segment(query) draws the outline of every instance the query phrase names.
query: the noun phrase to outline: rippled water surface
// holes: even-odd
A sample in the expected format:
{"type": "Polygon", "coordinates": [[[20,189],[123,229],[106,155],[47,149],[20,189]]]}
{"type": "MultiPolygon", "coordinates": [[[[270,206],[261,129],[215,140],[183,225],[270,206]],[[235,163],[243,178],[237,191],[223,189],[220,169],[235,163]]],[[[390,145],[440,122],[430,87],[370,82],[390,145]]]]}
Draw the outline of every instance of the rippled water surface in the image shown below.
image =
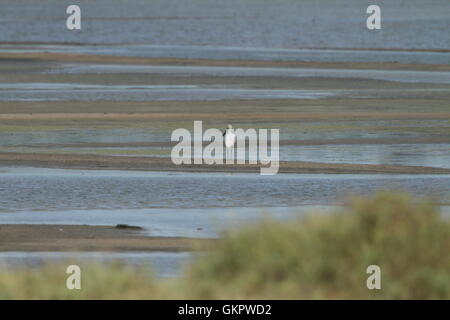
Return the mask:
{"type": "Polygon", "coordinates": [[[275,48],[320,48],[324,47],[339,48],[450,48],[449,20],[450,4],[447,0],[410,0],[406,2],[399,0],[383,0],[376,2],[382,9],[382,29],[376,32],[369,32],[366,27],[366,9],[372,2],[356,0],[334,0],[310,1],[284,0],[277,1],[251,0],[242,1],[236,0],[223,1],[219,0],[157,0],[153,1],[137,0],[122,1],[118,0],[80,0],[76,2],[82,9],[82,30],[78,32],[70,32],[65,29],[66,9],[71,2],[55,0],[5,0],[0,3],[1,24],[8,27],[1,30],[0,41],[22,41],[59,43],[63,42],[112,44],[135,43],[143,44],[275,48]]]}
{"type": "MultiPolygon", "coordinates": [[[[366,28],[366,8],[373,2],[357,0],[282,0],[276,1],[254,0],[79,0],[74,3],[60,0],[1,0],[0,5],[0,53],[41,53],[46,52],[144,57],[286,61],[359,62],[386,62],[440,64],[450,64],[450,2],[446,0],[381,0],[376,3],[382,8],[382,30],[370,31],[366,28]],[[82,11],[82,31],[68,31],[65,25],[66,9],[69,4],[79,4],[82,11]]],[[[281,174],[267,178],[255,174],[146,172],[20,168],[0,168],[0,223],[113,225],[121,223],[143,226],[146,234],[154,236],[219,237],[222,231],[258,221],[268,215],[282,220],[312,210],[330,210],[348,193],[371,194],[380,189],[406,190],[416,197],[433,196],[445,204],[450,202],[450,175],[383,175],[281,174]]],[[[378,99],[408,98],[423,101],[447,97],[450,72],[433,71],[218,67],[204,66],[158,66],[58,63],[36,65],[33,61],[23,63],[4,59],[5,74],[0,85],[0,101],[44,101],[123,101],[125,108],[127,101],[285,99],[325,99],[329,98],[378,99]],[[366,82],[391,81],[393,87],[340,89],[291,87],[260,88],[249,85],[192,84],[189,77],[231,80],[236,77],[258,79],[278,77],[297,82],[312,78],[344,79],[348,82],[358,79],[366,82]],[[88,79],[129,75],[186,78],[186,82],[130,85],[126,82],[82,83],[82,74],[88,79]],[[13,62],[33,74],[32,80],[21,80],[21,74],[17,74],[13,62]],[[16,80],[8,79],[8,73],[13,74],[16,80]],[[73,83],[63,82],[73,78],[73,83]]],[[[122,147],[114,148],[101,147],[101,143],[154,142],[167,143],[172,130],[186,123],[135,124],[131,123],[56,123],[49,125],[26,125],[11,122],[0,125],[0,152],[93,153],[120,156],[168,156],[167,148],[122,147]],[[72,147],[68,144],[79,144],[83,147],[72,147]]],[[[281,160],[319,162],[417,165],[450,168],[450,147],[446,144],[281,146],[281,160]]],[[[410,123],[378,120],[329,122],[297,121],[281,123],[270,121],[257,123],[262,128],[280,128],[281,140],[387,138],[409,138],[444,134],[449,124],[447,120],[423,120],[410,123]]],[[[151,265],[160,277],[174,277],[191,257],[191,253],[108,253],[94,254],[1,252],[0,266],[39,265],[45,262],[77,258],[104,261],[117,260],[136,265],[151,265]]],[[[255,127],[255,123],[242,121],[236,125],[255,127]]],[[[223,127],[223,123],[208,123],[212,127],[223,127]]]]}
{"type": "MultiPolygon", "coordinates": [[[[302,175],[288,174],[266,177],[255,174],[138,172],[128,171],[69,170],[25,168],[0,168],[0,224],[40,224],[113,225],[122,223],[144,227],[142,233],[152,236],[171,236],[217,238],[224,231],[259,221],[268,216],[278,219],[292,218],[307,212],[325,212],[333,208],[341,197],[350,192],[368,194],[382,188],[406,190],[418,196],[432,195],[444,202],[450,198],[450,175],[335,175],[313,174],[302,175]]],[[[149,265],[155,270],[158,277],[179,277],[181,268],[193,257],[190,253],[56,253],[0,252],[0,266],[37,266],[50,261],[62,261],[75,258],[92,261],[108,261],[117,260],[133,265],[149,265]]]]}
{"type": "Polygon", "coordinates": [[[27,169],[4,169],[0,175],[0,210],[4,212],[31,210],[66,210],[162,208],[252,207],[273,207],[328,204],[332,203],[347,193],[357,193],[370,194],[378,189],[387,188],[405,190],[417,195],[433,195],[444,200],[450,194],[450,175],[437,176],[405,175],[336,175],[314,174],[303,175],[287,174],[265,177],[257,174],[175,173],[160,173],[146,172],[27,169]]]}

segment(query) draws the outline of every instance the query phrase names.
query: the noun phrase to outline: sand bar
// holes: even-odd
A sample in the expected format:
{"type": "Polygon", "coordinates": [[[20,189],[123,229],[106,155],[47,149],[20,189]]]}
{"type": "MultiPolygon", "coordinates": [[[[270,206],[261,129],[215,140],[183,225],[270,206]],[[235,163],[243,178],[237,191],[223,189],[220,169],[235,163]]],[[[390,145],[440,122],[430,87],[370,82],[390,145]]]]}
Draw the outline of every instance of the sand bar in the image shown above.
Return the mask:
{"type": "MultiPolygon", "coordinates": [[[[194,164],[174,165],[170,158],[144,157],[127,157],[88,155],[76,155],[33,153],[0,152],[0,166],[20,166],[54,168],[93,169],[141,170],[146,171],[172,171],[195,172],[260,172],[260,165],[247,164],[243,165],[234,164],[230,165],[216,165],[194,164]]],[[[450,174],[450,169],[442,168],[415,166],[394,165],[344,164],[312,162],[294,161],[279,161],[279,173],[382,173],[413,174],[450,174]]]]}
{"type": "Polygon", "coordinates": [[[134,228],[118,228],[114,226],[63,225],[38,225],[20,224],[10,225],[0,225],[0,251],[116,251],[188,251],[202,248],[211,244],[217,240],[205,239],[199,239],[175,237],[150,237],[142,235],[138,229],[134,228]]]}

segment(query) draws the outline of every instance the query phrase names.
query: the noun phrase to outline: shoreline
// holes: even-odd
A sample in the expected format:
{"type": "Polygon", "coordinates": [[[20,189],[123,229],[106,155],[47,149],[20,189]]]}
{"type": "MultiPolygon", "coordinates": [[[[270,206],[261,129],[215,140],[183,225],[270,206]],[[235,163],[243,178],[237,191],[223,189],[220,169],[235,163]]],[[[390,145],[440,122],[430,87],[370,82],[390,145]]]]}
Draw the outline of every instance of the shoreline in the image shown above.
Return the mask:
{"type": "MultiPolygon", "coordinates": [[[[316,139],[294,140],[279,140],[279,146],[307,146],[330,145],[382,145],[411,144],[450,144],[450,137],[444,136],[427,136],[413,139],[409,138],[349,138],[327,139],[316,139]]],[[[102,142],[70,143],[50,144],[46,143],[34,144],[23,144],[19,147],[36,148],[86,148],[125,147],[162,147],[171,148],[179,142],[171,141],[156,141],[152,142],[142,141],[140,142],[102,142]]],[[[5,145],[0,147],[0,149],[4,147],[15,147],[15,145],[5,145]]]]}
{"type": "Polygon", "coordinates": [[[173,237],[153,237],[141,235],[138,227],[130,227],[120,228],[112,226],[68,225],[36,224],[37,225],[25,224],[0,224],[0,252],[24,251],[29,252],[76,252],[81,251],[85,252],[89,251],[96,252],[131,252],[135,251],[146,252],[175,252],[203,250],[218,240],[212,239],[173,237]]]}
{"type": "MultiPolygon", "coordinates": [[[[230,165],[202,165],[188,164],[181,166],[174,165],[170,158],[140,157],[129,157],[86,155],[47,154],[29,153],[0,152],[0,166],[8,167],[33,167],[48,168],[98,170],[98,169],[111,170],[157,171],[196,172],[253,173],[260,171],[261,166],[249,164],[243,165],[234,164],[230,165]]],[[[343,164],[296,161],[279,161],[279,173],[289,173],[306,174],[310,173],[353,174],[385,174],[389,173],[400,174],[450,174],[450,169],[444,168],[415,166],[391,165],[351,164],[341,163],[343,164]]]]}
{"type": "Polygon", "coordinates": [[[89,120],[114,120],[118,121],[123,120],[143,120],[152,121],[170,120],[175,121],[190,120],[194,121],[199,119],[206,120],[212,119],[217,120],[268,120],[266,119],[277,120],[293,119],[300,120],[320,120],[324,119],[331,120],[340,120],[338,119],[353,120],[361,119],[370,120],[423,120],[450,119],[450,112],[370,112],[359,111],[355,112],[342,112],[338,113],[328,112],[277,112],[253,114],[254,113],[228,113],[224,114],[214,113],[184,113],[172,112],[168,113],[160,112],[132,113],[101,113],[97,112],[83,113],[0,113],[0,121],[40,121],[89,120]]]}
{"type": "MultiPolygon", "coordinates": [[[[140,74],[134,71],[130,73],[90,73],[72,74],[66,71],[61,74],[52,74],[51,69],[67,62],[77,63],[178,65],[265,66],[291,67],[295,65],[307,67],[393,69],[429,70],[450,69],[450,65],[402,65],[398,63],[357,63],[300,62],[157,58],[148,58],[61,53],[0,53],[0,69],[5,73],[0,82],[39,83],[44,76],[46,81],[66,83],[96,83],[106,86],[116,83],[180,85],[193,82],[200,86],[227,88],[233,86],[263,90],[269,88],[288,90],[300,89],[317,90],[354,90],[359,93],[353,96],[331,97],[316,99],[278,99],[159,101],[128,101],[125,108],[123,101],[0,101],[0,134],[8,139],[12,149],[0,150],[0,166],[20,166],[48,168],[200,172],[236,172],[251,173],[260,171],[260,165],[174,165],[169,158],[155,157],[102,155],[65,152],[67,137],[74,130],[90,130],[88,144],[76,139],[72,141],[84,147],[111,146],[172,146],[172,142],[160,141],[162,135],[166,135],[168,140],[174,128],[182,127],[194,120],[208,121],[211,126],[223,127],[227,123],[283,128],[304,133],[281,142],[281,145],[400,144],[450,143],[447,124],[450,117],[448,106],[449,86],[444,84],[397,82],[369,79],[308,77],[304,79],[267,76],[240,76],[173,74],[152,75],[140,74]],[[145,130],[154,130],[157,140],[151,135],[147,142],[126,141],[114,143],[102,142],[106,131],[116,129],[122,135],[142,134],[145,130]],[[35,148],[32,153],[13,149],[26,146],[37,147],[29,137],[34,132],[43,135],[48,132],[49,138],[35,141],[56,149],[50,153],[35,148]],[[367,89],[377,93],[376,97],[367,96],[367,89]],[[367,138],[367,132],[372,134],[373,139],[367,138]],[[333,137],[338,133],[338,139],[326,139],[333,137]],[[298,139],[305,136],[305,142],[298,139]],[[14,134],[19,136],[15,141],[14,134]]],[[[316,173],[331,174],[450,174],[450,168],[402,165],[333,163],[324,163],[315,158],[313,162],[297,161],[280,161],[279,172],[302,174],[316,173]]]]}
{"type": "MultiPolygon", "coordinates": [[[[355,51],[388,51],[411,52],[450,52],[450,49],[446,48],[426,49],[428,48],[395,48],[371,47],[367,48],[357,47],[303,47],[299,48],[276,48],[274,49],[287,50],[321,50],[328,51],[326,50],[335,51],[335,50],[342,51],[346,51],[350,50],[355,51]]],[[[1,41],[0,46],[3,45],[13,46],[15,45],[19,46],[36,45],[51,45],[74,46],[106,46],[129,45],[145,45],[145,43],[123,43],[103,42],[105,43],[95,42],[92,43],[88,42],[76,42],[58,41],[54,42],[38,41],[1,41]]],[[[169,47],[174,45],[166,45],[169,47]]]]}
{"type": "Polygon", "coordinates": [[[421,64],[390,62],[328,62],[306,61],[282,61],[260,60],[252,60],[193,58],[161,58],[103,55],[75,53],[66,53],[44,52],[31,53],[15,52],[0,52],[0,62],[6,60],[19,62],[24,60],[28,62],[32,61],[37,62],[59,62],[82,63],[117,64],[169,65],[214,66],[230,66],[253,67],[268,67],[307,68],[366,69],[416,70],[435,71],[450,71],[450,65],[444,64],[421,64]]]}

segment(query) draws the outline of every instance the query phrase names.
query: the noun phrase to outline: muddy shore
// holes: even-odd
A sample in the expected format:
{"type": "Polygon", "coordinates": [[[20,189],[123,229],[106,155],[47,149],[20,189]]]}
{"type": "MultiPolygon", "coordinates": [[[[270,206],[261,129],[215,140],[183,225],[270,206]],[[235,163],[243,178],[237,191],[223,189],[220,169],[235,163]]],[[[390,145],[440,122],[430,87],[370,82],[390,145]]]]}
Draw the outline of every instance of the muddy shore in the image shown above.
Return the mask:
{"type": "Polygon", "coordinates": [[[445,64],[404,64],[392,62],[334,62],[272,61],[248,60],[198,59],[166,58],[153,58],[105,55],[76,54],[64,53],[15,53],[0,53],[0,60],[6,60],[12,62],[28,62],[32,61],[41,62],[46,62],[51,61],[64,62],[118,64],[166,65],[195,65],[218,66],[234,66],[257,67],[282,67],[313,68],[335,68],[374,69],[413,70],[422,70],[445,71],[450,70],[450,66],[445,64]]]}
{"type": "Polygon", "coordinates": [[[0,225],[0,251],[72,251],[138,251],[142,252],[161,251],[175,252],[178,251],[190,251],[205,248],[217,240],[205,239],[198,239],[174,237],[150,237],[142,235],[137,228],[121,228],[113,226],[63,225],[36,225],[18,224],[16,225],[0,225]]]}
{"type": "MultiPolygon", "coordinates": [[[[206,172],[260,172],[260,166],[251,164],[241,165],[196,165],[194,164],[174,165],[171,160],[167,158],[135,157],[99,156],[93,155],[35,154],[37,153],[26,154],[7,152],[9,153],[0,153],[0,166],[21,166],[51,168],[82,169],[106,169],[129,170],[160,171],[206,172]]],[[[291,161],[279,161],[279,173],[353,173],[378,173],[383,174],[387,173],[408,174],[450,174],[450,169],[418,166],[390,165],[350,164],[340,164],[313,162],[291,161]]]]}
{"type": "MultiPolygon", "coordinates": [[[[25,166],[55,168],[209,172],[257,172],[260,168],[254,165],[211,166],[207,165],[192,165],[174,166],[168,157],[115,156],[104,154],[89,154],[82,150],[67,150],[73,147],[96,148],[99,153],[101,147],[114,147],[159,146],[166,149],[171,147],[170,135],[174,128],[189,128],[195,119],[205,121],[205,126],[223,128],[229,123],[242,127],[277,128],[290,134],[281,138],[280,145],[301,146],[348,144],[417,144],[450,143],[448,124],[450,88],[449,84],[385,81],[367,79],[308,77],[304,78],[263,76],[259,77],[188,74],[186,69],[179,74],[140,73],[133,71],[113,73],[90,73],[52,72],[69,62],[77,66],[91,63],[150,65],[275,67],[405,70],[446,71],[449,66],[431,65],[404,65],[392,63],[339,63],[242,61],[188,59],[162,59],[46,53],[0,53],[0,82],[14,85],[35,83],[94,84],[108,85],[117,84],[167,85],[194,84],[227,89],[231,87],[262,90],[271,89],[332,90],[351,90],[352,95],[314,99],[269,99],[190,101],[61,101],[0,101],[0,166],[25,166]],[[108,136],[110,131],[120,139],[112,143],[108,136]],[[40,136],[39,140],[30,139],[35,134],[40,136]]],[[[323,163],[318,159],[310,162],[296,161],[280,162],[280,173],[394,173],[417,174],[450,174],[450,169],[419,166],[375,164],[323,163]]],[[[20,86],[4,91],[21,92],[20,86]]],[[[59,91],[51,89],[48,94],[59,91]]]]}

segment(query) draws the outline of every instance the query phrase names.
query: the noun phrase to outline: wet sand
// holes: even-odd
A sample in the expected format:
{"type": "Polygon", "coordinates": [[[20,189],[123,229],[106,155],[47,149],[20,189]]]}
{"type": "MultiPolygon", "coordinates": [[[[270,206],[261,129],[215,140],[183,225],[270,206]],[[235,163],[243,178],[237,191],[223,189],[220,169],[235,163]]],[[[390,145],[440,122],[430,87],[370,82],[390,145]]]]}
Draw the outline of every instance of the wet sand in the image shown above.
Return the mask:
{"type": "Polygon", "coordinates": [[[27,67],[22,62],[35,62],[39,63],[58,62],[67,62],[88,63],[111,64],[165,65],[177,65],[182,66],[186,65],[197,66],[229,66],[252,67],[275,67],[298,68],[319,68],[358,69],[366,69],[377,70],[381,69],[402,70],[446,71],[450,71],[450,66],[446,64],[413,64],[389,62],[319,62],[313,61],[309,62],[301,61],[277,61],[214,59],[198,59],[176,58],[154,58],[104,55],[81,54],[61,53],[28,53],[14,52],[10,53],[0,52],[0,61],[6,61],[12,63],[17,63],[23,67],[27,67]]]}
{"type": "MultiPolygon", "coordinates": [[[[148,114],[147,121],[153,117],[160,121],[164,120],[163,116],[167,114],[168,120],[177,120],[177,114],[180,120],[201,119],[197,118],[204,115],[211,119],[215,117],[222,120],[230,120],[241,117],[249,117],[249,113],[255,117],[262,113],[262,118],[267,118],[269,113],[277,114],[279,113],[291,116],[296,112],[298,119],[313,120],[342,119],[349,117],[356,119],[364,119],[364,116],[371,116],[371,119],[404,119],[414,118],[433,119],[450,118],[448,100],[438,97],[430,100],[405,98],[401,99],[344,99],[296,100],[289,99],[283,100],[260,100],[256,99],[241,101],[232,100],[222,101],[169,101],[127,102],[126,111],[124,111],[124,102],[107,101],[85,102],[73,101],[55,102],[57,101],[33,102],[18,101],[14,102],[0,102],[0,115],[9,121],[21,120],[51,120],[52,115],[57,116],[60,122],[64,116],[71,120],[81,119],[86,120],[91,117],[108,120],[125,120],[129,117],[140,121],[140,114],[144,115],[148,114]]],[[[285,122],[291,119],[285,117],[285,122]]]]}
{"type": "MultiPolygon", "coordinates": [[[[443,136],[435,135],[437,136],[422,137],[418,137],[414,139],[406,138],[354,138],[332,139],[320,139],[298,140],[279,140],[279,146],[309,146],[332,145],[376,145],[381,144],[385,145],[400,144],[406,145],[409,144],[446,144],[450,143],[450,137],[442,135],[443,136]]],[[[150,142],[142,141],[140,142],[126,142],[128,143],[117,142],[105,143],[107,142],[81,143],[69,143],[39,144],[24,144],[20,147],[39,148],[119,148],[155,147],[170,148],[176,145],[179,142],[150,142]]]]}
{"type": "MultiPolygon", "coordinates": [[[[79,155],[24,153],[4,152],[0,154],[0,166],[19,166],[48,168],[97,169],[137,170],[150,171],[172,171],[195,172],[259,172],[261,167],[258,165],[249,164],[241,165],[236,164],[226,165],[198,165],[194,164],[174,165],[170,159],[164,158],[140,157],[128,157],[85,155],[79,155]]],[[[279,161],[279,173],[340,173],[344,174],[365,173],[387,173],[410,174],[450,174],[450,169],[418,166],[390,165],[352,164],[343,164],[312,162],[291,161],[279,161]]]]}
{"type": "MultiPolygon", "coordinates": [[[[315,99],[238,99],[211,101],[46,101],[0,101],[0,137],[4,138],[0,143],[6,147],[13,145],[13,149],[0,151],[0,166],[29,166],[53,168],[112,169],[129,170],[211,172],[258,172],[260,166],[250,165],[212,166],[206,165],[191,165],[175,166],[168,158],[135,156],[122,157],[103,154],[94,155],[63,149],[71,143],[85,146],[116,145],[108,140],[107,135],[117,136],[116,143],[124,148],[135,146],[171,146],[170,135],[174,128],[188,127],[196,120],[203,120],[210,127],[225,127],[227,123],[265,128],[279,128],[283,134],[280,145],[377,144],[450,143],[446,121],[450,120],[449,103],[450,85],[444,83],[402,82],[368,79],[323,77],[320,73],[314,77],[298,78],[288,76],[272,76],[267,68],[258,76],[248,76],[261,67],[291,68],[320,68],[324,70],[341,69],[348,71],[361,69],[372,70],[428,71],[432,74],[446,73],[448,66],[436,65],[407,65],[391,63],[345,63],[205,60],[199,59],[164,59],[48,53],[0,53],[0,83],[14,96],[21,85],[28,86],[25,91],[39,91],[54,84],[56,93],[64,86],[74,86],[73,95],[84,95],[77,91],[84,86],[101,85],[162,85],[166,86],[197,85],[213,88],[254,89],[263,93],[267,89],[326,91],[353,90],[350,96],[322,97],[315,99]],[[229,68],[203,73],[208,66],[237,67],[248,67],[241,76],[239,68],[234,68],[238,75],[220,73],[229,68]],[[139,72],[139,66],[197,66],[178,70],[154,68],[151,74],[139,72]],[[29,152],[15,148],[30,145],[39,147],[40,142],[55,149],[54,154],[36,150],[29,152]],[[25,133],[40,132],[41,140],[32,143],[25,133]],[[90,74],[89,62],[101,68],[90,74]],[[367,122],[362,127],[360,121],[367,122]]],[[[280,162],[280,173],[393,173],[450,174],[449,169],[401,165],[371,164],[327,163],[314,159],[310,162],[298,161],[280,162]]]]}
{"type": "Polygon", "coordinates": [[[295,119],[301,120],[324,119],[376,119],[380,120],[389,119],[450,119],[450,112],[434,112],[429,113],[411,112],[352,112],[330,113],[323,112],[319,113],[310,112],[308,113],[261,113],[257,114],[251,113],[228,113],[224,114],[198,113],[109,113],[105,114],[97,113],[51,113],[29,114],[0,114],[0,120],[29,120],[27,121],[37,120],[114,120],[176,120],[180,121],[184,120],[211,119],[234,120],[244,120],[248,119],[261,120],[274,119],[272,120],[295,119]]]}
{"type": "Polygon", "coordinates": [[[173,252],[180,251],[190,251],[205,248],[217,240],[209,239],[199,239],[175,237],[149,237],[140,234],[139,230],[131,228],[120,228],[109,226],[67,225],[38,225],[19,224],[15,225],[0,225],[0,252],[9,251],[25,251],[29,252],[34,251],[50,252],[69,251],[138,251],[142,252],[161,251],[173,252]]]}
{"type": "Polygon", "coordinates": [[[295,119],[301,120],[324,119],[376,119],[380,120],[389,119],[435,119],[450,118],[450,112],[432,112],[428,113],[412,112],[391,112],[387,113],[375,112],[352,112],[330,113],[324,112],[320,113],[316,112],[308,113],[261,113],[257,114],[249,113],[234,113],[220,114],[198,113],[106,113],[58,113],[24,114],[0,114],[0,120],[26,120],[30,121],[35,120],[110,120],[180,120],[215,119],[232,120],[244,120],[248,119],[261,120],[274,119],[272,120],[295,119]]]}

